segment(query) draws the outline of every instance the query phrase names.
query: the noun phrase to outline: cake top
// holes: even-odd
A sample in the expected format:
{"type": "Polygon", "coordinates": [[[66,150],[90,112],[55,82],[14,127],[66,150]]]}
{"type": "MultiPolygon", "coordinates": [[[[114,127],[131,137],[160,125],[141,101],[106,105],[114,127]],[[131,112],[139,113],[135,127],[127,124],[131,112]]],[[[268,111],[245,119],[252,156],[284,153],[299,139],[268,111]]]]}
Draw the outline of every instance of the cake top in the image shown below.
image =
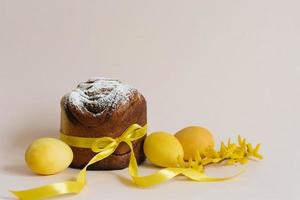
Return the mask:
{"type": "Polygon", "coordinates": [[[135,88],[129,85],[125,84],[120,81],[108,78],[96,77],[97,78],[92,78],[86,81],[79,84],[76,89],[71,92],[67,95],[69,105],[74,106],[76,110],[80,111],[84,113],[89,112],[93,115],[100,115],[104,112],[108,110],[112,111],[120,105],[125,104],[129,102],[132,95],[138,91],[135,88]]]}

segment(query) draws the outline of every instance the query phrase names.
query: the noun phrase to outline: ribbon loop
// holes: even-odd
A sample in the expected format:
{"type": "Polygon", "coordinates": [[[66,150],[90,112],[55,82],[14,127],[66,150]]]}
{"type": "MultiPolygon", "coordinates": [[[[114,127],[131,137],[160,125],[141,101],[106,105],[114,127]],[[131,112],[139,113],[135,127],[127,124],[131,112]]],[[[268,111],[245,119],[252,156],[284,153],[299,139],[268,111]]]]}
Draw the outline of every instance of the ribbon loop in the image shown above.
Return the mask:
{"type": "Polygon", "coordinates": [[[124,133],[118,138],[122,141],[125,142],[126,140],[131,142],[135,140],[137,140],[141,138],[145,135],[147,129],[147,125],[146,125],[142,127],[141,126],[137,124],[134,124],[132,125],[125,130],[124,133]]]}

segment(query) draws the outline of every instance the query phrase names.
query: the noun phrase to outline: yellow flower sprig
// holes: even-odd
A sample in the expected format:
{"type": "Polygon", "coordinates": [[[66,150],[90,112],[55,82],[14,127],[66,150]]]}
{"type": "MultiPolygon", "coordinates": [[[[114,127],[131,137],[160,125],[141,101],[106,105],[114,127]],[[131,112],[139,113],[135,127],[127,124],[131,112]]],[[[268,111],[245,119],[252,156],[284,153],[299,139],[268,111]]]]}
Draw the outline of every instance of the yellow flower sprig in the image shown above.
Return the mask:
{"type": "Polygon", "coordinates": [[[184,161],[183,158],[178,158],[180,168],[181,167],[186,167],[193,168],[200,171],[204,172],[204,166],[211,164],[215,164],[220,163],[226,160],[226,164],[231,165],[237,163],[244,164],[248,162],[249,158],[254,157],[254,158],[263,159],[263,156],[259,152],[261,144],[257,144],[254,148],[252,144],[247,142],[245,138],[242,138],[239,134],[238,139],[238,143],[232,143],[230,137],[228,140],[227,145],[223,142],[221,142],[220,148],[218,151],[213,148],[209,148],[203,152],[203,156],[200,156],[200,152],[197,151],[194,159],[189,159],[188,161],[184,161]]]}

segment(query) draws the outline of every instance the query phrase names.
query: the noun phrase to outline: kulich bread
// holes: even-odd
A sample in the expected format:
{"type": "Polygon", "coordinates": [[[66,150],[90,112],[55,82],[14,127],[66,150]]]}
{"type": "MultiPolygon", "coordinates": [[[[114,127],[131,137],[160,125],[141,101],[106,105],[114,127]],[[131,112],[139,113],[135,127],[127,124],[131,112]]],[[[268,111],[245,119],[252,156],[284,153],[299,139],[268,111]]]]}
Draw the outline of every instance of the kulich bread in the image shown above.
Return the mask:
{"type": "MultiPolygon", "coordinates": [[[[67,135],[83,137],[95,137],[97,138],[107,136],[115,138],[121,135],[131,124],[136,123],[143,126],[147,123],[146,106],[146,101],[142,94],[135,88],[126,84],[121,83],[120,81],[106,78],[94,78],[79,84],[76,89],[65,95],[61,101],[61,132],[67,135]]],[[[90,166],[88,169],[93,170],[107,170],[122,169],[128,167],[130,155],[130,150],[126,143],[120,143],[120,145],[112,155],[90,166]]],[[[74,158],[71,167],[76,168],[83,168],[95,154],[92,150],[83,148],[71,147],[74,154],[74,158]]],[[[144,162],[145,158],[143,150],[143,144],[145,137],[133,142],[134,152],[138,163],[144,162]]]]}

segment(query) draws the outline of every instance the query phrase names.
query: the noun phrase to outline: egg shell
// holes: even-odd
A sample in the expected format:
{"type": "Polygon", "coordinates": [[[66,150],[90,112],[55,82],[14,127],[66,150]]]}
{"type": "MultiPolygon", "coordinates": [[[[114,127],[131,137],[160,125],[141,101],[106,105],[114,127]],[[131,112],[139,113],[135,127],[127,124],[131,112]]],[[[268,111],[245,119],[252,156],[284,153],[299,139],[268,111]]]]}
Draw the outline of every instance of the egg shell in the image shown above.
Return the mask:
{"type": "Polygon", "coordinates": [[[213,148],[215,143],[214,140],[213,136],[210,132],[210,131],[205,128],[198,126],[191,126],[182,129],[175,134],[175,137],[178,139],[182,146],[184,151],[184,158],[185,160],[194,159],[196,155],[197,150],[203,158],[204,152],[209,148],[213,148]]]}
{"type": "Polygon", "coordinates": [[[155,132],[151,134],[145,139],[144,146],[144,151],[147,158],[150,162],[158,166],[163,167],[176,167],[178,164],[178,159],[179,157],[183,158],[183,149],[180,143],[176,138],[175,136],[169,133],[165,132],[155,132]]]}
{"type": "Polygon", "coordinates": [[[58,139],[52,138],[41,138],[34,141],[27,149],[25,155],[25,160],[29,168],[34,172],[38,174],[45,175],[50,175],[58,173],[64,170],[69,166],[72,161],[73,157],[73,153],[71,149],[67,144],[62,141],[58,139]]]}

